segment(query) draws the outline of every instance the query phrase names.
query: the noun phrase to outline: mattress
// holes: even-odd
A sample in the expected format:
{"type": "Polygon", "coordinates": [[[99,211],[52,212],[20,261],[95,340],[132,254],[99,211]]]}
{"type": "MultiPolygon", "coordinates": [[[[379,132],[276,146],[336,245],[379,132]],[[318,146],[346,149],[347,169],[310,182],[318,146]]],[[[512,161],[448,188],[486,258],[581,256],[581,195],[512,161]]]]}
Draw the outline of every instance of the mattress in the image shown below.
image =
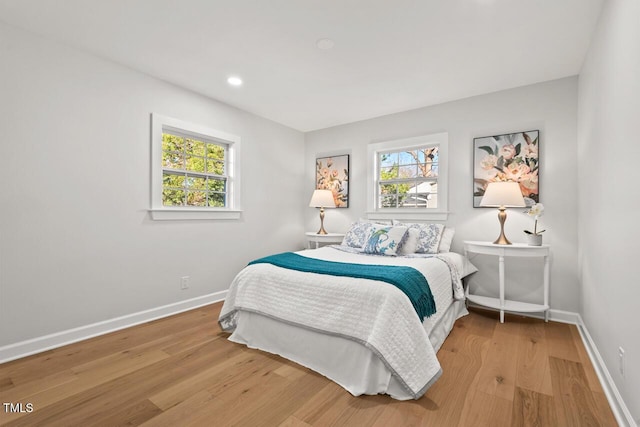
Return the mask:
{"type": "MultiPolygon", "coordinates": [[[[229,340],[281,356],[322,374],[340,385],[355,396],[363,394],[387,394],[394,398],[402,400],[419,398],[437,380],[441,373],[435,354],[459,317],[467,314],[461,291],[460,276],[464,275],[466,266],[464,256],[454,253],[441,254],[437,256],[389,257],[374,256],[347,252],[342,247],[325,247],[320,249],[297,252],[301,255],[331,261],[368,264],[409,265],[420,271],[428,281],[436,306],[436,313],[420,322],[415,313],[406,313],[404,306],[376,313],[364,312],[362,325],[359,318],[335,316],[335,312],[351,314],[355,310],[367,310],[360,301],[372,301],[365,290],[363,296],[353,297],[343,292],[342,286],[364,288],[366,284],[377,293],[382,289],[386,293],[382,302],[392,297],[403,303],[398,290],[387,284],[287,271],[274,266],[263,266],[257,271],[241,272],[232,285],[220,315],[222,328],[232,332],[229,340]],[[306,311],[303,315],[291,314],[286,310],[297,305],[297,309],[306,311]],[[281,303],[278,291],[287,304],[281,303]],[[288,286],[278,288],[284,280],[288,286]]],[[[383,303],[370,303],[374,307],[383,303]]]]}

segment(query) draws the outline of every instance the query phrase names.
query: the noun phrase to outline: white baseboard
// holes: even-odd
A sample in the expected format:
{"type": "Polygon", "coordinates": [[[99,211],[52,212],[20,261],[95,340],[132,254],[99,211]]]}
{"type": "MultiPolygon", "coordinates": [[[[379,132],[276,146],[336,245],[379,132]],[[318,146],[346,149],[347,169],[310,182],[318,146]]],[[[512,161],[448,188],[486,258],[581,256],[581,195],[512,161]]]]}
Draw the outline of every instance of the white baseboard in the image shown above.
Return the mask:
{"type": "MultiPolygon", "coordinates": [[[[565,311],[561,310],[551,309],[549,311],[549,320],[550,320],[562,323],[574,324],[577,325],[580,321],[580,316],[578,313],[565,311]]],[[[540,318],[544,318],[541,315],[540,318]]]]}
{"type": "Polygon", "coordinates": [[[613,412],[617,422],[621,426],[637,427],[637,424],[626,405],[609,372],[601,356],[580,315],[578,315],[579,319],[577,326],[586,349],[613,412]]]}
{"type": "Polygon", "coordinates": [[[183,312],[224,300],[228,291],[226,290],[198,297],[111,319],[47,335],[0,347],[0,364],[31,355],[101,335],[183,312]]]}
{"type": "MultiPolygon", "coordinates": [[[[549,311],[549,320],[562,323],[565,323],[578,325],[581,320],[579,313],[565,311],[561,310],[551,309],[549,311]]],[[[507,313],[511,313],[528,317],[543,319],[544,315],[540,313],[527,313],[504,311],[507,313]]],[[[499,312],[499,310],[491,307],[487,307],[469,302],[469,307],[475,307],[491,311],[499,312]]]]}

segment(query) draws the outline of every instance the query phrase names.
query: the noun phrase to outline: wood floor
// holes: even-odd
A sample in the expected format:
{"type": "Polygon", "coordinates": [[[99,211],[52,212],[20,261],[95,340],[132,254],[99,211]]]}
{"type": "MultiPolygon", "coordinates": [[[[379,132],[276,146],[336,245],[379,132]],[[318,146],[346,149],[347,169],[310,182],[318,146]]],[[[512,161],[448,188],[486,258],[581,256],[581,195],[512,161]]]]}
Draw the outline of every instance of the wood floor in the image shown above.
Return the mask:
{"type": "Polygon", "coordinates": [[[383,395],[355,397],[322,376],[279,357],[229,342],[216,323],[220,307],[220,303],[0,365],[0,402],[21,403],[24,412],[8,413],[0,406],[0,426],[109,426],[132,425],[157,426],[323,426],[327,425],[368,426],[608,426],[617,425],[575,326],[508,315],[506,323],[500,325],[497,313],[476,311],[459,320],[438,354],[444,373],[427,394],[417,401],[396,401],[383,395]],[[28,413],[26,403],[33,405],[33,411],[28,413]]]}

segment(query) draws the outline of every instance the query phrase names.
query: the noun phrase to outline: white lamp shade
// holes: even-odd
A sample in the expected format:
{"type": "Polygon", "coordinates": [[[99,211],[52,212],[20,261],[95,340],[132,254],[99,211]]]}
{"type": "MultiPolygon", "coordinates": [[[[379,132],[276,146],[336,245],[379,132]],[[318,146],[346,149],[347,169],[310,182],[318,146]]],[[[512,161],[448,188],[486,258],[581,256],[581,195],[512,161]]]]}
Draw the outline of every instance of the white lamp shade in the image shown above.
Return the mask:
{"type": "Polygon", "coordinates": [[[516,182],[494,182],[489,183],[481,200],[480,206],[493,207],[524,207],[526,206],[519,184],[516,182]]]}
{"type": "Polygon", "coordinates": [[[330,190],[315,190],[309,203],[309,207],[313,207],[318,208],[318,207],[329,208],[335,208],[336,206],[334,201],[333,194],[330,190]]]}

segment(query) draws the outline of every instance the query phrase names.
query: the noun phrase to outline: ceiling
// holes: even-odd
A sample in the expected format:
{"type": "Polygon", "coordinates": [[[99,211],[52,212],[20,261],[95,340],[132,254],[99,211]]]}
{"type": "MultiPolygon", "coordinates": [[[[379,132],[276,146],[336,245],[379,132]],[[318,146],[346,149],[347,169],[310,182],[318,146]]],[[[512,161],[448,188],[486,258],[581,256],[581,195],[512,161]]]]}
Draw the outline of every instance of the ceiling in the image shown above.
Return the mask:
{"type": "Polygon", "coordinates": [[[603,0],[200,0],[0,0],[0,21],[86,51],[301,131],[309,131],[491,92],[579,74],[603,0]],[[317,39],[328,38],[334,41],[333,49],[321,50],[316,45],[317,39]],[[231,75],[241,76],[244,81],[242,87],[230,87],[225,80],[231,75]]]}

